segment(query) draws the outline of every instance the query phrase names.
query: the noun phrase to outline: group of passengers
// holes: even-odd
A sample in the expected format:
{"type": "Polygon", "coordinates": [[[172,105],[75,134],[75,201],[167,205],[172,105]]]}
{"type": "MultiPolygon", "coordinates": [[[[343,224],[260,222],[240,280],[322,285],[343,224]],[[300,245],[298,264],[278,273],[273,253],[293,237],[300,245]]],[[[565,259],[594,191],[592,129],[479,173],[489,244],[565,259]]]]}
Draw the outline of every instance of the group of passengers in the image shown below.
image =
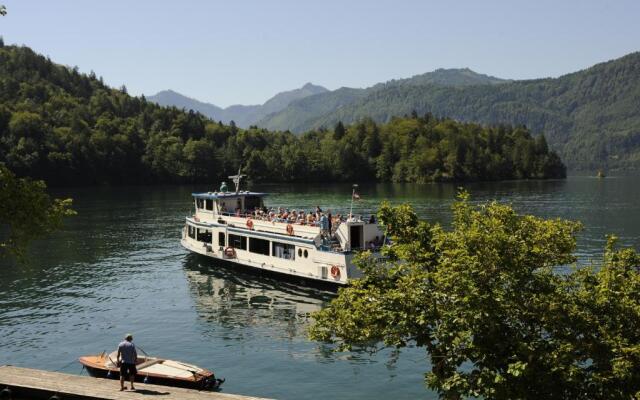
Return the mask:
{"type": "Polygon", "coordinates": [[[335,226],[345,219],[340,214],[333,216],[331,212],[324,212],[318,205],[314,211],[308,211],[284,208],[280,207],[267,209],[266,206],[262,208],[256,207],[254,211],[250,213],[251,217],[257,220],[295,224],[314,226],[320,226],[323,230],[330,231],[335,226]]]}
{"type": "MultiPolygon", "coordinates": [[[[317,226],[321,227],[323,231],[330,232],[334,232],[340,223],[349,220],[355,219],[351,214],[347,215],[339,214],[333,215],[329,209],[326,213],[317,205],[314,211],[308,211],[284,208],[280,207],[276,208],[257,207],[251,212],[245,214],[241,213],[240,209],[236,209],[236,216],[244,216],[263,221],[276,222],[313,226],[317,226]]],[[[369,223],[375,223],[375,218],[372,214],[369,223]]]]}
{"type": "Polygon", "coordinates": [[[365,248],[368,250],[376,250],[380,248],[383,244],[383,240],[378,236],[376,236],[375,239],[366,243],[365,248]]]}

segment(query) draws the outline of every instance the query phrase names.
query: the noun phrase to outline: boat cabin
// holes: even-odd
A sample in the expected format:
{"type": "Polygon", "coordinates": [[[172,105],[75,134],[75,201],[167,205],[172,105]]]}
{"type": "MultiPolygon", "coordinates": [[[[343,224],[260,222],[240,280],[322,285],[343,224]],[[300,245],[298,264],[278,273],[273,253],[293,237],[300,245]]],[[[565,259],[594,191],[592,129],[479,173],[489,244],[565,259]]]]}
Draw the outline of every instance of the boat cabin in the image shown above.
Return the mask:
{"type": "Polygon", "coordinates": [[[244,216],[252,213],[257,209],[262,209],[264,206],[263,198],[267,195],[263,193],[244,191],[239,192],[214,192],[192,193],[196,209],[196,213],[210,214],[212,216],[224,215],[225,216],[244,216]]]}

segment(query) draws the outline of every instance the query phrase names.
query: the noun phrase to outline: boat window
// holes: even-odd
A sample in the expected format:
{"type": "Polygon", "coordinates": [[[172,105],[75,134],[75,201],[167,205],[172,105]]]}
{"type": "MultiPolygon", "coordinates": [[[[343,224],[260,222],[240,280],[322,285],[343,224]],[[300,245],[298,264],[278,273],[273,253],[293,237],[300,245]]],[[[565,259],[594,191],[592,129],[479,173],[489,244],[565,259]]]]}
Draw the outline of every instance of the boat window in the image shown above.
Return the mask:
{"type": "Polygon", "coordinates": [[[308,252],[305,248],[304,253],[304,257],[307,258],[308,258],[308,252]]]}
{"type": "Polygon", "coordinates": [[[194,239],[196,238],[196,228],[194,226],[188,225],[188,236],[194,239]]]}
{"type": "Polygon", "coordinates": [[[245,209],[248,210],[253,210],[257,207],[261,207],[262,206],[261,202],[261,198],[257,196],[248,196],[246,197],[245,198],[245,209]]]}
{"type": "Polygon", "coordinates": [[[213,209],[213,199],[207,199],[205,205],[206,210],[212,211],[213,209]]]}
{"type": "Polygon", "coordinates": [[[219,232],[218,241],[218,246],[222,246],[224,247],[226,245],[225,240],[225,233],[221,232],[219,232]]]}
{"type": "Polygon", "coordinates": [[[211,243],[212,239],[212,234],[210,230],[197,228],[197,240],[201,242],[210,243],[211,243]]]}
{"type": "Polygon", "coordinates": [[[295,260],[295,246],[288,244],[276,242],[272,242],[272,256],[291,260],[295,260]]]}
{"type": "Polygon", "coordinates": [[[203,209],[204,207],[204,200],[200,198],[197,198],[196,201],[196,207],[199,209],[203,209]]]}
{"type": "Polygon", "coordinates": [[[229,242],[229,246],[230,246],[236,249],[246,250],[247,248],[247,237],[238,235],[229,234],[228,236],[229,242]]]}
{"type": "Polygon", "coordinates": [[[269,241],[267,240],[255,238],[251,237],[250,239],[249,237],[249,251],[254,253],[266,255],[269,255],[269,241]]]}
{"type": "Polygon", "coordinates": [[[302,249],[299,248],[298,251],[298,256],[301,257],[302,257],[302,249]]]}

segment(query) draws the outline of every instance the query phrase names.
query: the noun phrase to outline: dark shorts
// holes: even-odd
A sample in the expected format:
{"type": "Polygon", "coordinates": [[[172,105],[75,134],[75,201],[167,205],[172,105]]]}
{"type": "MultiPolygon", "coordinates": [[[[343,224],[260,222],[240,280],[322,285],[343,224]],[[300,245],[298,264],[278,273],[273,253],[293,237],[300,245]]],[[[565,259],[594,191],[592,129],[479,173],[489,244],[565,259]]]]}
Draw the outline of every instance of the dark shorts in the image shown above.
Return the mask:
{"type": "Polygon", "coordinates": [[[120,367],[120,375],[126,379],[129,379],[130,374],[132,374],[132,378],[133,376],[134,378],[137,373],[136,365],[134,364],[122,363],[120,367]]]}

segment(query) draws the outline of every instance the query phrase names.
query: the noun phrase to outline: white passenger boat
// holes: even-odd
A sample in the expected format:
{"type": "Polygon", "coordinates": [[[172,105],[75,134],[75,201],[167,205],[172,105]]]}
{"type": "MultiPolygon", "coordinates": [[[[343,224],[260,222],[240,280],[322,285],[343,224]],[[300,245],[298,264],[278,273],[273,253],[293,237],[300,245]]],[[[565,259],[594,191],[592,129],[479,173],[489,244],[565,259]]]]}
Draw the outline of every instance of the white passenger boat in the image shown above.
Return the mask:
{"type": "Polygon", "coordinates": [[[196,213],[187,217],[182,233],[181,244],[188,250],[209,257],[257,269],[315,281],[344,285],[351,279],[361,276],[361,272],[351,261],[357,251],[368,249],[377,254],[384,236],[375,221],[365,221],[358,217],[348,216],[342,220],[331,219],[319,210],[314,213],[283,209],[267,209],[263,200],[268,194],[239,190],[242,174],[229,177],[234,179],[235,191],[228,191],[224,182],[218,191],[192,194],[196,213]]]}

